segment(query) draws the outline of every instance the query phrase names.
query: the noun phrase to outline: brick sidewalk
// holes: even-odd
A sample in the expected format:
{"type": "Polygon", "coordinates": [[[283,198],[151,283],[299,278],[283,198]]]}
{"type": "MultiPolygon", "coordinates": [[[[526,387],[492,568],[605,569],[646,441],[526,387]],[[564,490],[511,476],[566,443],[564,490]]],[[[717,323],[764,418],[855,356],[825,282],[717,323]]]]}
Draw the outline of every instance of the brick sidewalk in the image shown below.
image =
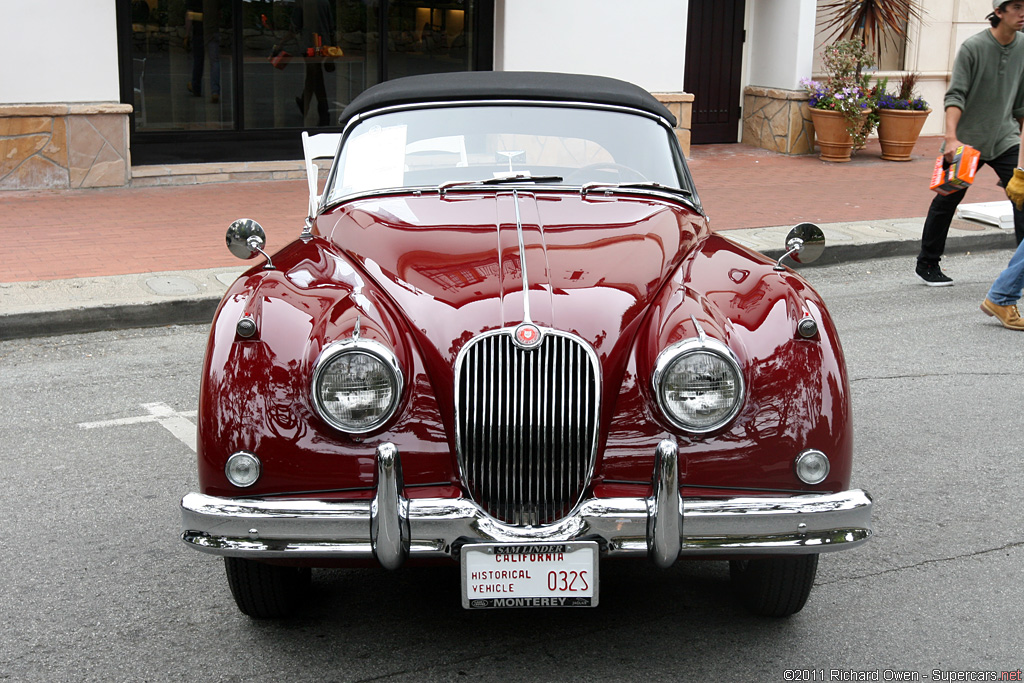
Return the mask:
{"type": "MultiPolygon", "coordinates": [[[[305,180],[290,180],[95,190],[0,192],[0,282],[19,282],[240,266],[225,248],[224,231],[235,218],[256,218],[267,230],[271,253],[299,235],[305,215],[307,191],[305,180]]],[[[919,217],[925,215],[932,193],[926,188],[941,139],[921,138],[911,162],[899,163],[881,161],[876,140],[846,164],[825,163],[814,156],[789,157],[742,145],[694,146],[690,163],[704,207],[717,230],[786,225],[806,221],[826,223],[919,217]]],[[[983,168],[967,199],[972,202],[993,201],[1006,198],[991,171],[983,168]]]]}

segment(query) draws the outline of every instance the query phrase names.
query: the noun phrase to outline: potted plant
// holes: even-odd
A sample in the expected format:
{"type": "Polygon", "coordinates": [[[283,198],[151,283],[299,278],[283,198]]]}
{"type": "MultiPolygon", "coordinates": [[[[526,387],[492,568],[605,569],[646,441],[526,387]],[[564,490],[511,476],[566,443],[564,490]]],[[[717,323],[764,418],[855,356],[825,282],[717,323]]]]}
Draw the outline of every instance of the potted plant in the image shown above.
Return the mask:
{"type": "Polygon", "coordinates": [[[862,72],[874,64],[874,59],[860,40],[837,41],[824,52],[823,59],[826,77],[822,82],[804,79],[800,82],[809,94],[808,104],[817,142],[821,152],[819,158],[826,161],[837,162],[849,161],[853,150],[863,145],[864,140],[871,131],[868,116],[870,112],[869,90],[867,86],[868,76],[862,72]]]}
{"type": "Polygon", "coordinates": [[[920,132],[931,110],[926,102],[914,93],[919,75],[915,73],[906,73],[900,80],[898,92],[894,95],[886,92],[884,84],[880,84],[880,92],[875,101],[875,105],[879,119],[878,136],[882,151],[881,159],[893,161],[909,161],[920,132]]]}

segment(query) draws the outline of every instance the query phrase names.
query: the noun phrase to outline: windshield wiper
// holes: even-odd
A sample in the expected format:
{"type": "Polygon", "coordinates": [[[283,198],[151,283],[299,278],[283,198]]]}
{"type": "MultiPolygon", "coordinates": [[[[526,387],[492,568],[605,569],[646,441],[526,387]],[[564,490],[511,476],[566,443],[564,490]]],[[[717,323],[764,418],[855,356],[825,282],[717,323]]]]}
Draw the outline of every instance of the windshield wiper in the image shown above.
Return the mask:
{"type": "Polygon", "coordinates": [[[442,197],[447,190],[457,187],[479,185],[493,185],[523,183],[552,183],[559,182],[563,180],[562,176],[552,175],[535,176],[523,174],[519,174],[511,176],[503,176],[479,180],[453,181],[449,181],[439,185],[439,191],[442,197]]]}
{"type": "Polygon", "coordinates": [[[691,191],[683,188],[678,188],[651,181],[639,181],[635,182],[612,183],[596,182],[585,183],[581,188],[581,195],[584,196],[591,191],[621,189],[652,189],[682,196],[689,198],[693,196],[691,191]]]}

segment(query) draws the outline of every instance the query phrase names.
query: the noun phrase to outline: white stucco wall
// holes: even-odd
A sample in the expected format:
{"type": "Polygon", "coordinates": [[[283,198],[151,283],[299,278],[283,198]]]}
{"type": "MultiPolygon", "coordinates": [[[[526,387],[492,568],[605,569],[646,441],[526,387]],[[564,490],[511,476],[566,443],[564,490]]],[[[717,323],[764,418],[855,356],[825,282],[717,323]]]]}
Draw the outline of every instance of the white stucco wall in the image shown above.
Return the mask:
{"type": "Polygon", "coordinates": [[[0,0],[0,100],[0,104],[44,103],[115,102],[119,100],[115,3],[108,0],[54,0],[47,2],[32,0],[0,0]]]}
{"type": "Polygon", "coordinates": [[[496,10],[495,69],[581,73],[608,76],[630,81],[652,92],[682,92],[687,10],[687,2],[680,0],[633,0],[628,3],[612,0],[498,0],[496,10]]]}
{"type": "Polygon", "coordinates": [[[816,14],[815,0],[752,0],[747,4],[748,20],[748,52],[750,56],[748,85],[795,90],[800,89],[799,80],[811,76],[814,51],[813,39],[816,14]]]}

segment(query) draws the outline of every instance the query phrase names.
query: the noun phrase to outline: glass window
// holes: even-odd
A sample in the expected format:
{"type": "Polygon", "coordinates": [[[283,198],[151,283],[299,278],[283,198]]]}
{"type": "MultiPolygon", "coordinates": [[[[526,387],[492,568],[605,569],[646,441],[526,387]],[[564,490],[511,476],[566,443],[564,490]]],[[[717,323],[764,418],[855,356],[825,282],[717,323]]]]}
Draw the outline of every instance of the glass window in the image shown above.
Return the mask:
{"type": "Polygon", "coordinates": [[[430,73],[471,70],[470,49],[473,4],[469,2],[424,3],[413,0],[393,0],[389,4],[387,57],[388,77],[393,78],[430,73]]]}
{"type": "Polygon", "coordinates": [[[245,2],[245,26],[259,27],[245,30],[243,57],[245,65],[245,129],[280,128],[310,128],[336,125],[339,115],[349,101],[368,86],[378,82],[378,5],[357,0],[296,0],[288,2],[245,2]]]}
{"type": "Polygon", "coordinates": [[[689,189],[673,156],[669,131],[648,117],[610,110],[547,106],[482,105],[417,109],[381,114],[359,122],[346,136],[328,194],[330,202],[354,193],[397,187],[435,186],[448,181],[484,180],[512,175],[557,176],[562,179],[545,181],[577,187],[589,182],[652,182],[689,189]]]}
{"type": "Polygon", "coordinates": [[[140,151],[139,158],[173,154],[178,161],[235,157],[235,141],[257,147],[259,140],[283,141],[283,134],[260,136],[260,132],[336,127],[341,112],[358,93],[384,80],[414,74],[489,68],[492,45],[493,0],[460,0],[436,3],[405,0],[132,0],[118,7],[123,65],[122,89],[124,100],[134,104],[132,152],[140,151]],[[209,145],[210,135],[217,132],[239,134],[214,136],[226,144],[209,145]]]}
{"type": "Polygon", "coordinates": [[[131,44],[135,129],[139,131],[161,131],[172,130],[197,131],[230,129],[234,127],[233,94],[233,16],[231,0],[188,0],[184,2],[170,3],[159,0],[133,0],[131,11],[131,44]]]}

